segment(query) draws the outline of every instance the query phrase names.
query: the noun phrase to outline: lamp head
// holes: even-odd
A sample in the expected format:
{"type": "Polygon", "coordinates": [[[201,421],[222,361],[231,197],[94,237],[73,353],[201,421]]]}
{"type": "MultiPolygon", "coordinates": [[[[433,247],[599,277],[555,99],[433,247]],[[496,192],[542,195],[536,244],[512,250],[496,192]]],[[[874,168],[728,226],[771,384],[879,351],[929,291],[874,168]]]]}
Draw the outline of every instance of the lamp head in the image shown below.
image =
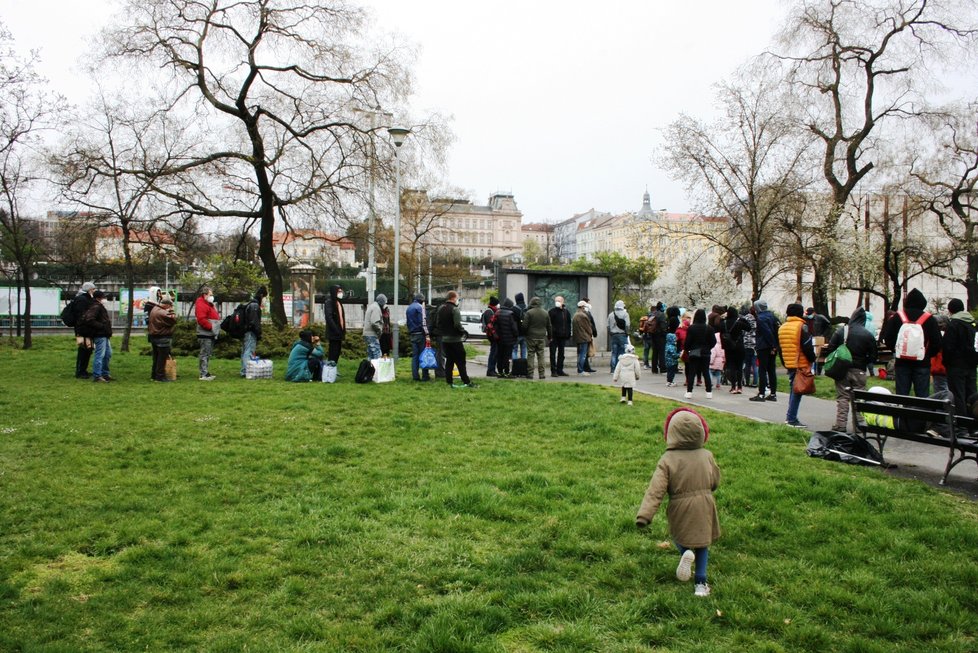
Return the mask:
{"type": "Polygon", "coordinates": [[[389,135],[390,135],[395,146],[399,148],[403,144],[407,137],[411,132],[409,129],[401,127],[392,127],[388,128],[389,135]]]}

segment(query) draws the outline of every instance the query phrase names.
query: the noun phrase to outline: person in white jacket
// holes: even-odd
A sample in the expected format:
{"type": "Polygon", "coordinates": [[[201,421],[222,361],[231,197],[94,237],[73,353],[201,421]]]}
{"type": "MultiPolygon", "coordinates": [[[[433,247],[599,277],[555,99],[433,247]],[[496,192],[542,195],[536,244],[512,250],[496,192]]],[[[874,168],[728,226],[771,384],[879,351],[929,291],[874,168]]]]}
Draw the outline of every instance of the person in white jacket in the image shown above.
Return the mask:
{"type": "Polygon", "coordinates": [[[624,354],[619,357],[613,373],[613,383],[621,383],[621,404],[626,402],[629,406],[633,405],[633,390],[636,381],[640,379],[640,373],[641,365],[639,360],[635,353],[635,347],[631,344],[627,344],[624,350],[624,354]]]}

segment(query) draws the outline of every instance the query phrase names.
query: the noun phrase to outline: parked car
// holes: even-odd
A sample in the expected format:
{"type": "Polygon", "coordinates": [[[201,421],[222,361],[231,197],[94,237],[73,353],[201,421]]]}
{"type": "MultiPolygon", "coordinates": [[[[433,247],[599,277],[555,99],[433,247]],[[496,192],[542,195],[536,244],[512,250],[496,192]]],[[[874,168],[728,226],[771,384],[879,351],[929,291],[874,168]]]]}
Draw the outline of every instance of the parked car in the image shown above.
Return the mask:
{"type": "Polygon", "coordinates": [[[477,312],[462,311],[461,314],[461,319],[463,327],[469,335],[470,338],[484,338],[485,336],[482,330],[481,319],[481,313],[477,312]]]}

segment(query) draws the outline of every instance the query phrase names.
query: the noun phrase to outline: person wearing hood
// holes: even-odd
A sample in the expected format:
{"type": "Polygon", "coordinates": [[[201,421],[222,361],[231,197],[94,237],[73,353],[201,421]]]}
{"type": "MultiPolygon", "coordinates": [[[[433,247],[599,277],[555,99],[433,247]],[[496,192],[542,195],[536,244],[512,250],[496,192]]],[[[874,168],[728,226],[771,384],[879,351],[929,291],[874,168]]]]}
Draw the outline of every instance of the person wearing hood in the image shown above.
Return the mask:
{"type": "Polygon", "coordinates": [[[514,304],[511,298],[505,298],[496,313],[495,326],[498,344],[496,361],[497,367],[497,376],[503,378],[510,378],[510,368],[511,358],[518,340],[520,327],[514,312],[514,304]]]}
{"type": "Polygon", "coordinates": [[[300,382],[321,381],[324,353],[320,344],[320,337],[309,330],[302,330],[299,334],[299,340],[294,343],[289,357],[285,380],[291,382],[300,382]]]}
{"type": "Polygon", "coordinates": [[[683,341],[682,349],[686,363],[685,371],[686,379],[686,391],[683,398],[688,399],[692,398],[694,382],[699,374],[704,378],[706,399],[712,399],[712,384],[709,366],[711,351],[717,343],[714,330],[707,322],[707,317],[704,309],[697,309],[694,313],[692,324],[687,328],[685,337],[683,341]]]}
{"type": "MultiPolygon", "coordinates": [[[[523,329],[523,318],[528,309],[525,299],[525,295],[519,291],[515,296],[515,301],[513,305],[512,310],[518,326],[519,332],[516,341],[513,346],[511,359],[523,359],[527,358],[527,341],[525,332],[523,329]]],[[[531,369],[528,365],[528,369],[531,369]]]]}
{"type": "MultiPolygon", "coordinates": [[[[865,327],[873,336],[877,341],[878,345],[878,336],[874,317],[871,311],[867,309],[865,313],[866,318],[865,327]]],[[[870,377],[875,376],[875,367],[876,359],[875,357],[867,362],[867,371],[870,377]]]]}
{"type": "Polygon", "coordinates": [[[199,345],[199,381],[211,381],[217,378],[209,373],[209,361],[213,354],[214,345],[220,331],[220,316],[215,307],[215,299],[212,289],[208,286],[203,286],[194,306],[196,325],[196,333],[199,345]]]}
{"type": "Polygon", "coordinates": [[[534,358],[537,363],[538,379],[546,379],[544,353],[547,348],[547,343],[553,338],[553,327],[548,312],[542,308],[542,300],[538,297],[533,297],[530,301],[529,308],[524,314],[521,326],[525,336],[528,354],[528,365],[527,370],[528,378],[533,378],[534,358]]]}
{"type": "Polygon", "coordinates": [[[614,372],[616,366],[619,358],[624,352],[626,346],[629,342],[628,338],[630,331],[630,319],[622,300],[616,300],[613,311],[609,314],[607,324],[611,352],[610,371],[614,372]]]}
{"type": "Polygon", "coordinates": [[[633,405],[633,392],[635,383],[641,378],[641,367],[638,357],[635,353],[635,347],[630,343],[626,344],[624,353],[620,356],[617,364],[614,370],[612,379],[613,383],[621,383],[621,396],[620,403],[626,403],[630,406],[633,405]]]}
{"type": "Polygon", "coordinates": [[[560,376],[569,376],[564,372],[565,350],[566,344],[572,333],[571,315],[565,305],[564,296],[555,296],[554,301],[556,306],[548,311],[552,327],[552,337],[549,344],[551,375],[555,377],[560,376]]]}
{"type": "MultiPolygon", "coordinates": [[[[682,582],[689,581],[695,562],[695,597],[707,597],[711,591],[707,579],[709,548],[721,535],[714,493],[719,485],[721,478],[720,470],[711,452],[703,447],[709,438],[709,427],[700,414],[686,406],[671,412],[666,419],[664,429],[666,450],[659,459],[635,519],[637,528],[646,528],[657,513],[664,497],[668,494],[667,518],[671,537],[681,556],[676,571],[676,578],[682,582]]],[[[706,324],[704,310],[702,324],[706,324]]]]}
{"type": "Polygon", "coordinates": [[[362,333],[367,349],[367,358],[371,360],[381,359],[382,354],[380,340],[384,330],[383,314],[383,310],[387,302],[387,297],[383,294],[377,294],[375,301],[367,306],[364,316],[362,333]]]}
{"type": "Polygon", "coordinates": [[[793,382],[799,369],[811,369],[816,358],[813,342],[813,338],[804,319],[804,308],[801,304],[793,303],[786,308],[786,322],[778,329],[779,348],[782,364],[787,368],[789,395],[785,423],[796,428],[806,428],[799,420],[798,416],[802,395],[795,392],[793,382]]]}
{"type": "Polygon", "coordinates": [[[977,324],[972,314],[965,310],[962,300],[955,298],[948,302],[947,308],[950,315],[947,328],[943,338],[943,360],[947,376],[948,388],[954,397],[956,412],[962,416],[970,416],[967,407],[968,399],[978,392],[976,385],[976,364],[978,364],[978,353],[975,348],[977,324]]]}
{"type": "Polygon", "coordinates": [[[933,315],[926,311],[927,300],[919,290],[914,288],[908,294],[904,304],[905,308],[895,313],[885,322],[880,337],[887,347],[894,352],[895,393],[901,395],[910,395],[911,389],[916,396],[925,398],[929,396],[930,382],[930,359],[942,349],[942,339],[937,322],[933,315]],[[899,340],[906,342],[901,336],[902,331],[908,334],[915,330],[914,324],[919,324],[923,332],[923,348],[919,351],[909,351],[899,354],[897,350],[899,340]]]}
{"type": "Polygon", "coordinates": [[[413,300],[406,310],[406,323],[412,347],[412,381],[430,381],[429,369],[420,369],[420,357],[425,347],[430,345],[430,338],[425,308],[424,306],[426,298],[422,293],[414,294],[413,300]]]}
{"type": "Polygon", "coordinates": [[[342,302],[344,295],[343,289],[338,285],[331,285],[329,291],[329,295],[324,306],[324,314],[326,326],[326,338],[328,343],[327,360],[335,367],[340,356],[343,341],[346,333],[345,318],[345,313],[342,302]]]}
{"type": "Polygon", "coordinates": [[[866,320],[866,310],[859,306],[852,314],[847,325],[836,329],[823,351],[826,357],[844,343],[849,350],[852,357],[852,364],[845,377],[835,381],[837,411],[833,431],[848,432],[847,427],[851,396],[851,390],[865,390],[867,381],[866,367],[876,356],[877,346],[874,334],[865,328],[866,320]]]}
{"type": "Polygon", "coordinates": [[[495,323],[493,319],[498,310],[500,302],[498,298],[494,296],[490,296],[487,307],[483,312],[480,319],[482,332],[486,334],[486,337],[489,344],[489,350],[487,360],[487,377],[494,377],[498,376],[497,371],[498,349],[499,347],[495,332],[495,323]]]}
{"type": "Polygon", "coordinates": [[[267,294],[266,286],[260,286],[246,306],[245,313],[245,321],[244,333],[242,337],[242,347],[240,375],[243,379],[246,375],[247,362],[255,355],[257,344],[261,337],[262,329],[262,304],[267,294]]]}
{"type": "Polygon", "coordinates": [[[71,317],[74,323],[73,327],[77,346],[75,379],[89,379],[88,367],[93,353],[94,345],[93,338],[87,334],[86,328],[80,324],[82,316],[97,302],[93,297],[96,287],[93,282],[85,282],[68,306],[71,317]]]}
{"type": "Polygon", "coordinates": [[[756,318],[755,341],[755,351],[758,368],[758,394],[749,401],[777,401],[777,394],[776,358],[779,343],[778,336],[780,325],[779,321],[768,308],[767,302],[761,298],[753,303],[752,309],[756,318]]]}

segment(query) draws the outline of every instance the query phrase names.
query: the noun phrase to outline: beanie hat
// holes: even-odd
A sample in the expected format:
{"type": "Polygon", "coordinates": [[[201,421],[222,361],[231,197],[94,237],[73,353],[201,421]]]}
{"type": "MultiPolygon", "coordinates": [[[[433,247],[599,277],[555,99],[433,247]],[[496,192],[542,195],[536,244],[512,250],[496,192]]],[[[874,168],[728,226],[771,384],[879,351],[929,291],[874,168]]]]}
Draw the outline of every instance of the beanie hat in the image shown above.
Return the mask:
{"type": "Polygon", "coordinates": [[[762,299],[758,299],[758,300],[754,302],[754,307],[759,311],[768,311],[768,305],[766,301],[762,299]]]}
{"type": "Polygon", "coordinates": [[[959,298],[954,298],[949,301],[947,305],[949,312],[953,313],[957,313],[965,310],[963,302],[959,298]]]}
{"type": "Polygon", "coordinates": [[[386,305],[388,300],[386,295],[381,293],[376,295],[375,299],[377,304],[382,307],[386,305]]]}
{"type": "Polygon", "coordinates": [[[90,282],[86,282],[82,284],[81,288],[81,292],[89,292],[95,290],[96,287],[94,283],[90,282]]]}

